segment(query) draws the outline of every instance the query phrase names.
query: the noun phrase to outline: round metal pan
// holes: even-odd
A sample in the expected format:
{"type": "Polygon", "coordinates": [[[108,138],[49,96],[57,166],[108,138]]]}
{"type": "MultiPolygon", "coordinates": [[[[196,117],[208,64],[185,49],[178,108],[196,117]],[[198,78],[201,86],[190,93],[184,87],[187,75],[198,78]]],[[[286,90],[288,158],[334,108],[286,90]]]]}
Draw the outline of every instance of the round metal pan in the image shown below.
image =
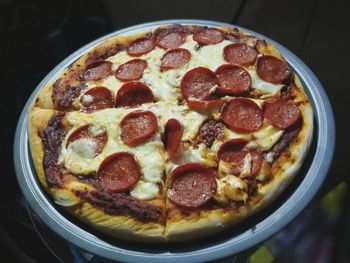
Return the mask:
{"type": "Polygon", "coordinates": [[[278,48],[300,78],[303,83],[314,109],[315,130],[313,138],[313,143],[303,166],[298,175],[280,197],[267,208],[229,230],[211,237],[189,243],[169,244],[155,244],[151,245],[119,241],[100,234],[64,212],[46,195],[37,179],[30,155],[27,130],[28,114],[28,109],[39,90],[50,80],[57,77],[61,71],[85,53],[109,37],[124,34],[131,34],[169,24],[190,24],[210,26],[234,26],[218,22],[198,20],[165,20],[133,26],[115,32],[98,39],[78,50],[64,60],[47,75],[36,88],[27,102],[19,119],[15,137],[14,150],[14,159],[17,178],[21,189],[25,197],[32,208],[45,223],[58,234],[77,247],[98,256],[117,261],[140,262],[200,262],[218,259],[236,254],[260,243],[278,231],[298,215],[313,198],[324,180],[330,166],[333,154],[335,141],[335,133],[333,113],[327,96],[320,82],[310,69],[297,57],[283,46],[268,38],[259,34],[243,28],[247,32],[265,40],[278,48]]]}

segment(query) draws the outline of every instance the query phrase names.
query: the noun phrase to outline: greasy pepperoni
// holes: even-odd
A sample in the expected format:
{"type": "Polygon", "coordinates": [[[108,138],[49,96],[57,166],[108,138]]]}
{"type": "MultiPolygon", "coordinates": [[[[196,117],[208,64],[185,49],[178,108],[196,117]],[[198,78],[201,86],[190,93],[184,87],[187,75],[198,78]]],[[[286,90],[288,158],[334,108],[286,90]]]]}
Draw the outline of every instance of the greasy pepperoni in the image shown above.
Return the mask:
{"type": "Polygon", "coordinates": [[[234,65],[222,65],[216,70],[216,74],[218,79],[219,87],[216,92],[223,95],[237,95],[242,94],[248,92],[251,86],[252,81],[250,76],[248,72],[244,69],[238,66],[234,65]]]}
{"type": "Polygon", "coordinates": [[[204,123],[199,129],[196,141],[197,144],[204,143],[207,147],[211,147],[214,142],[216,139],[221,137],[224,133],[225,126],[220,122],[214,121],[215,120],[211,120],[209,121],[204,123]]]}
{"type": "Polygon", "coordinates": [[[265,119],[266,119],[275,127],[282,130],[287,129],[291,127],[298,122],[301,116],[299,108],[295,105],[291,103],[284,99],[270,99],[272,100],[265,101],[263,105],[263,115],[265,119]]]}
{"type": "Polygon", "coordinates": [[[73,142],[79,139],[84,138],[89,138],[94,140],[97,144],[95,155],[96,156],[101,153],[104,147],[107,142],[108,137],[106,133],[106,132],[99,134],[95,136],[90,132],[91,126],[89,125],[85,125],[83,126],[78,128],[72,132],[67,141],[66,147],[67,147],[73,142]]]}
{"type": "Polygon", "coordinates": [[[177,167],[171,174],[172,179],[168,191],[168,197],[175,205],[183,208],[192,209],[198,208],[204,205],[208,201],[210,200],[216,190],[216,173],[213,169],[207,168],[197,163],[188,163],[177,167]]]}
{"type": "Polygon", "coordinates": [[[258,58],[257,65],[257,74],[264,80],[268,82],[275,83],[280,83],[287,79],[289,77],[291,73],[291,69],[287,63],[273,56],[263,56],[258,58]]]}
{"type": "Polygon", "coordinates": [[[174,119],[169,119],[166,124],[165,126],[164,137],[164,144],[168,157],[170,160],[180,155],[182,150],[182,140],[183,130],[184,130],[183,126],[178,120],[174,119]]]}
{"type": "Polygon", "coordinates": [[[251,165],[250,176],[254,176],[258,173],[260,169],[262,164],[263,158],[261,151],[257,149],[251,149],[246,148],[248,141],[239,138],[237,139],[233,139],[223,143],[218,152],[218,159],[226,162],[231,164],[231,172],[236,175],[240,174],[242,170],[244,164],[244,160],[248,153],[251,155],[251,165]]]}
{"type": "Polygon", "coordinates": [[[147,37],[142,37],[132,42],[128,48],[127,49],[127,53],[131,56],[140,56],[145,54],[153,50],[155,46],[155,44],[153,38],[147,37]]]}
{"type": "Polygon", "coordinates": [[[147,67],[147,63],[145,60],[139,59],[133,59],[119,66],[115,73],[115,77],[120,80],[122,81],[126,81],[137,80],[141,78],[146,67],[147,67]]]}
{"type": "Polygon", "coordinates": [[[119,152],[108,156],[104,159],[99,168],[97,173],[97,177],[98,181],[102,188],[110,192],[120,192],[125,191],[129,189],[136,184],[140,177],[141,173],[139,166],[133,155],[127,152],[119,152]]]}
{"type": "Polygon", "coordinates": [[[161,64],[160,68],[164,71],[165,70],[181,68],[183,66],[191,59],[191,54],[188,50],[180,48],[176,49],[172,49],[165,53],[161,59],[161,64]]]}
{"type": "Polygon", "coordinates": [[[257,130],[261,127],[263,120],[262,111],[256,103],[251,100],[244,98],[236,98],[224,106],[221,113],[221,117],[224,123],[231,129],[236,132],[252,132],[257,130]]]}
{"type": "Polygon", "coordinates": [[[83,76],[84,80],[88,81],[93,80],[99,80],[107,77],[112,74],[112,63],[109,61],[102,60],[98,60],[89,64],[84,72],[83,71],[83,76]]]}
{"type": "Polygon", "coordinates": [[[224,60],[229,63],[234,64],[236,64],[242,66],[248,66],[253,65],[255,61],[258,54],[256,50],[253,48],[243,43],[235,43],[229,45],[225,47],[223,52],[224,60]]]}
{"type": "Polygon", "coordinates": [[[83,110],[89,112],[90,112],[107,108],[113,108],[113,98],[112,94],[110,90],[106,88],[101,86],[97,86],[85,92],[80,101],[83,106],[83,110]]]}
{"type": "Polygon", "coordinates": [[[154,101],[154,99],[153,94],[149,87],[144,84],[140,82],[130,82],[125,84],[118,90],[116,100],[116,107],[132,107],[140,105],[144,103],[149,103],[154,101]]]}
{"type": "Polygon", "coordinates": [[[222,42],[224,38],[224,34],[221,30],[214,28],[203,28],[202,30],[198,31],[193,34],[193,40],[197,42],[202,45],[215,44],[222,42]]]}
{"type": "Polygon", "coordinates": [[[153,112],[147,111],[142,112],[140,111],[135,111],[126,115],[122,120],[120,124],[121,134],[121,138],[123,142],[127,145],[131,146],[135,146],[143,143],[149,139],[154,136],[158,129],[157,118],[153,112]]]}
{"type": "Polygon", "coordinates": [[[158,36],[156,41],[158,46],[165,49],[171,49],[176,48],[183,44],[185,42],[185,38],[186,36],[184,33],[180,32],[171,32],[167,34],[163,34],[158,36]]]}
{"type": "Polygon", "coordinates": [[[204,100],[211,99],[213,98],[211,94],[211,89],[217,85],[217,78],[214,72],[206,68],[202,67],[197,67],[187,72],[182,79],[180,86],[181,88],[182,97],[187,100],[193,99],[204,100]]]}

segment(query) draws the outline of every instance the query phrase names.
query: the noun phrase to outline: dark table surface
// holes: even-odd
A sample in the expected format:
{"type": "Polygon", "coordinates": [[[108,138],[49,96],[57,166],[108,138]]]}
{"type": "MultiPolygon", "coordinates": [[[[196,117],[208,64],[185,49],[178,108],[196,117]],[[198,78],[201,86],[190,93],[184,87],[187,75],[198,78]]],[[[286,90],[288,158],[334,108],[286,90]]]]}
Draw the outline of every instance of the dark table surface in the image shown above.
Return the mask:
{"type": "MultiPolygon", "coordinates": [[[[302,59],[313,71],[323,84],[333,107],[336,123],[336,148],[332,166],[316,200],[340,183],[348,180],[349,173],[346,158],[350,148],[349,138],[350,124],[350,4],[350,0],[300,0],[290,1],[268,0],[242,0],[192,1],[188,0],[168,1],[155,0],[151,1],[115,1],[109,0],[89,1],[0,0],[0,55],[1,83],[0,108],[3,117],[0,134],[0,159],[2,170],[2,185],[0,193],[0,249],[15,262],[55,262],[55,259],[32,229],[14,173],[12,151],[14,134],[19,115],[30,94],[44,76],[63,59],[75,50],[98,37],[129,25],[164,19],[182,18],[205,19],[226,22],[256,31],[282,44],[302,59]],[[31,244],[35,244],[36,249],[31,249],[31,244]]],[[[350,216],[349,209],[344,209],[338,225],[334,230],[335,242],[332,258],[337,262],[346,262],[350,255],[348,248],[350,232],[349,222],[350,216]]],[[[349,207],[349,202],[344,202],[345,208],[349,207]]]]}

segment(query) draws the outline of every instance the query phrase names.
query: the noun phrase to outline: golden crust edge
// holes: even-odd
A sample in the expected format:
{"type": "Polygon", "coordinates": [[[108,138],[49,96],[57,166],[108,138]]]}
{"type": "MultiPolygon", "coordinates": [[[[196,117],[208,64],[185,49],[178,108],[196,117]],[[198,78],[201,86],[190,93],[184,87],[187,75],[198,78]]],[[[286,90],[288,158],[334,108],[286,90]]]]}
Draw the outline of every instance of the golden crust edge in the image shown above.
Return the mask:
{"type": "Polygon", "coordinates": [[[212,211],[206,210],[200,212],[200,216],[192,215],[186,217],[182,217],[176,214],[173,218],[167,220],[167,224],[165,230],[165,234],[167,242],[173,242],[188,241],[209,236],[209,235],[218,234],[224,230],[229,228],[236,224],[246,217],[247,210],[243,208],[239,211],[219,208],[220,209],[210,210],[212,211]]]}
{"type": "Polygon", "coordinates": [[[163,242],[165,241],[164,232],[164,224],[155,222],[150,222],[146,223],[136,220],[129,216],[108,215],[102,209],[98,209],[87,202],[82,201],[79,205],[64,208],[84,223],[96,230],[100,231],[108,236],[129,241],[136,241],[150,243],[163,242]]]}
{"type": "Polygon", "coordinates": [[[45,129],[47,125],[49,120],[56,111],[52,110],[44,109],[37,108],[32,106],[29,111],[28,126],[28,135],[31,154],[35,169],[40,182],[48,193],[50,191],[47,183],[45,175],[43,166],[43,162],[44,152],[42,144],[42,140],[40,136],[40,132],[45,129]]]}

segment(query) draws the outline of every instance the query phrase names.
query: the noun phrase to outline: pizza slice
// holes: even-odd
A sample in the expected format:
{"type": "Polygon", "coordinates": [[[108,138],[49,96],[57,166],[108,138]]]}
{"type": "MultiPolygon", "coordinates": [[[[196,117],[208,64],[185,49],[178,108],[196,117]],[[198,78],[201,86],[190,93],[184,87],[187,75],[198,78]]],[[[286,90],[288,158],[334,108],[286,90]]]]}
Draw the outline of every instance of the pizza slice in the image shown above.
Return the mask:
{"type": "Polygon", "coordinates": [[[165,205],[162,186],[162,180],[164,161],[160,139],[153,119],[154,115],[143,114],[132,115],[125,113],[90,114],[86,119],[83,113],[75,112],[67,113],[44,109],[33,108],[30,113],[29,126],[30,144],[34,163],[40,182],[57,204],[64,207],[70,212],[90,225],[110,235],[118,236],[123,239],[149,242],[162,239],[165,225],[165,205]],[[131,149],[125,145],[121,147],[120,136],[117,136],[118,128],[118,118],[123,116],[126,121],[128,117],[149,119],[153,124],[153,130],[148,130],[125,138],[139,145],[131,149]]]}

